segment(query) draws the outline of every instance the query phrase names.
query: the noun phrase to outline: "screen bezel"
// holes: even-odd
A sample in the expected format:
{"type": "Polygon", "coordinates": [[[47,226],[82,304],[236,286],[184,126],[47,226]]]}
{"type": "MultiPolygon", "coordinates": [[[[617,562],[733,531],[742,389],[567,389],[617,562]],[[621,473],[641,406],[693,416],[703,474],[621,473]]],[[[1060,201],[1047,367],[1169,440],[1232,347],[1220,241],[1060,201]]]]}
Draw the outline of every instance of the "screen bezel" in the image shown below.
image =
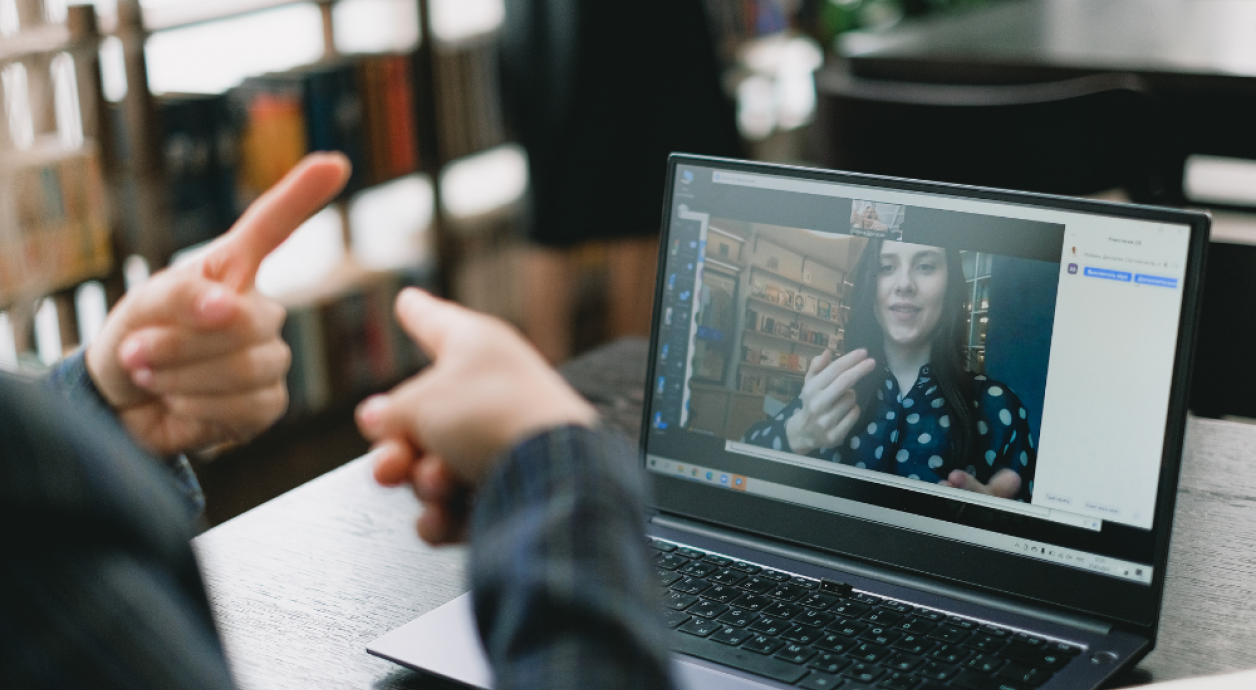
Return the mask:
{"type": "MultiPolygon", "coordinates": [[[[646,386],[655,378],[669,231],[678,166],[689,165],[807,180],[1005,203],[1188,226],[1191,232],[1158,491],[1153,526],[1153,578],[1149,586],[905,529],[721,489],[678,478],[651,473],[653,510],[746,532],[1048,606],[1094,616],[1153,638],[1158,625],[1186,421],[1191,366],[1210,224],[1209,217],[1201,213],[1019,192],[673,153],[668,167],[646,386]]],[[[640,462],[644,470],[654,395],[645,395],[640,442],[640,462]]]]}

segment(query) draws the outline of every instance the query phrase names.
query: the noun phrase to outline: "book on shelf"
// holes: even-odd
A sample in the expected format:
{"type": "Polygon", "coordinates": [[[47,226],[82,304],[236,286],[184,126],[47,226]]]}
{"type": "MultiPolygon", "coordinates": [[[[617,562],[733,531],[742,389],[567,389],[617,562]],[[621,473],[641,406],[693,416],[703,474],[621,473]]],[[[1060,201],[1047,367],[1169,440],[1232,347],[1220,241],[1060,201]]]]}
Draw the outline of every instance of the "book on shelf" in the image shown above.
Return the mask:
{"type": "Polygon", "coordinates": [[[452,160],[502,144],[506,141],[501,96],[497,43],[486,36],[456,45],[437,45],[433,52],[440,154],[445,161],[452,160]]]}
{"type": "Polygon", "coordinates": [[[173,247],[176,251],[211,239],[225,232],[240,215],[236,184],[237,167],[239,159],[240,128],[226,95],[171,94],[155,99],[155,111],[163,133],[162,151],[166,176],[173,247]]]}
{"type": "Polygon", "coordinates": [[[0,162],[0,247],[0,302],[53,292],[108,273],[113,264],[108,217],[99,151],[93,142],[77,150],[65,150],[57,146],[40,146],[28,151],[6,153],[6,159],[0,162]]]}

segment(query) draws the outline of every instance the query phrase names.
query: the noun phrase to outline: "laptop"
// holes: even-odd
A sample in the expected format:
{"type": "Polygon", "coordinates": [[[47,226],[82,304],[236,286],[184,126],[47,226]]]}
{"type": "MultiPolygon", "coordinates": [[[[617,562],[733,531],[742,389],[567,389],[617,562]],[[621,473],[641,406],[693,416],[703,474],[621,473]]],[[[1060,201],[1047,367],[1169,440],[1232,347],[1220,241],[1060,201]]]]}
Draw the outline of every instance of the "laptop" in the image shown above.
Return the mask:
{"type": "MultiPolygon", "coordinates": [[[[669,170],[639,456],[653,488],[647,530],[678,681],[688,688],[802,687],[811,690],[1084,690],[1095,688],[1144,657],[1155,644],[1186,421],[1191,355],[1209,228],[1207,216],[1174,210],[675,154],[669,170]]],[[[371,654],[472,686],[492,688],[466,595],[369,644],[371,654]]]]}

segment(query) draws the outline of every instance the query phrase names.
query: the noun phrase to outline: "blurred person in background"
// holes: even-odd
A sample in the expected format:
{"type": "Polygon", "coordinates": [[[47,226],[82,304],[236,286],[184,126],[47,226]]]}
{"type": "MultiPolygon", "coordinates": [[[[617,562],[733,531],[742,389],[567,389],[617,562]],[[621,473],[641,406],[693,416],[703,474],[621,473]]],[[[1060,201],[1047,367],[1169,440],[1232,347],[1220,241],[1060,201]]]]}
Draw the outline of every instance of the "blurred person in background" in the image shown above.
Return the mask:
{"type": "Polygon", "coordinates": [[[667,155],[674,152],[727,156],[741,155],[734,106],[721,89],[721,68],[702,0],[642,0],[632,3],[611,3],[594,0],[506,0],[502,63],[506,111],[529,157],[532,198],[529,238],[533,244],[525,269],[525,332],[552,363],[571,355],[576,297],[574,248],[590,241],[607,242],[609,336],[649,335],[667,155]]]}

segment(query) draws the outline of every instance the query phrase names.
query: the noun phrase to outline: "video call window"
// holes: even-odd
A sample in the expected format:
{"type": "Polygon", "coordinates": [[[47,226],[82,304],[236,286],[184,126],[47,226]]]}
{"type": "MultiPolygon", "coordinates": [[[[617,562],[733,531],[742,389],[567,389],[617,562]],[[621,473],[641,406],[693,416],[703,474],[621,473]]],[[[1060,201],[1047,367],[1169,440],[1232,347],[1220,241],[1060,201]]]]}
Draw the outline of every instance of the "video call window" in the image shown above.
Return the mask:
{"type": "Polygon", "coordinates": [[[1058,279],[1059,263],[899,242],[906,207],[855,201],[851,215],[866,237],[711,218],[698,320],[687,427],[743,445],[1020,501],[1031,501],[1058,279]]]}

